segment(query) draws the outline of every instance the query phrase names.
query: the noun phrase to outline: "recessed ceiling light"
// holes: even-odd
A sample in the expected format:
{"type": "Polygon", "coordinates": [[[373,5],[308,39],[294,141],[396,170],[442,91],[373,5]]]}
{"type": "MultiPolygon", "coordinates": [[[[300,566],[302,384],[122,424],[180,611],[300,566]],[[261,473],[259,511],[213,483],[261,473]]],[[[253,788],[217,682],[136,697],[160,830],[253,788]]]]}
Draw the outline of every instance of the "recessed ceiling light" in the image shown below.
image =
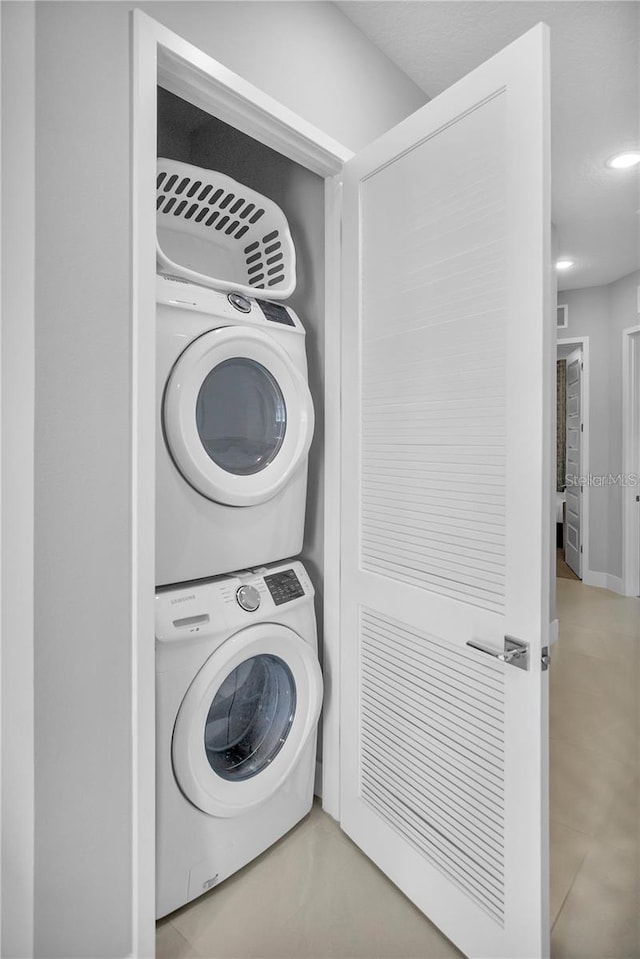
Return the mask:
{"type": "Polygon", "coordinates": [[[627,169],[635,166],[640,163],[640,152],[628,151],[613,156],[606,161],[606,165],[613,169],[627,169]]]}
{"type": "Polygon", "coordinates": [[[556,261],[556,269],[560,271],[569,269],[574,265],[574,261],[569,259],[560,259],[556,261]]]}

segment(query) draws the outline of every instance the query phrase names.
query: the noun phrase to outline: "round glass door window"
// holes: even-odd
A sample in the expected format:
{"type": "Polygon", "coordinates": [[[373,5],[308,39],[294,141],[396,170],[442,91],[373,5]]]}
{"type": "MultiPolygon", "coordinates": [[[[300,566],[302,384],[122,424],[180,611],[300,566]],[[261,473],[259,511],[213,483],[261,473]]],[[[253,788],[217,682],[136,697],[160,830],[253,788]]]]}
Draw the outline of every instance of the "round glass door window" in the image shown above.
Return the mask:
{"type": "Polygon", "coordinates": [[[244,661],[230,673],[219,688],[210,707],[205,724],[204,740],[207,759],[214,772],[227,781],[239,782],[253,777],[270,764],[285,742],[292,726],[296,705],[295,683],[290,669],[282,659],[270,654],[262,654],[244,661]]]}
{"type": "Polygon", "coordinates": [[[248,358],[234,357],[215,366],[204,379],[198,395],[196,407],[196,423],[201,442],[210,458],[222,469],[236,475],[251,475],[263,470],[277,456],[284,439],[286,428],[286,408],[284,398],[277,382],[268,370],[258,362],[248,358]]]}

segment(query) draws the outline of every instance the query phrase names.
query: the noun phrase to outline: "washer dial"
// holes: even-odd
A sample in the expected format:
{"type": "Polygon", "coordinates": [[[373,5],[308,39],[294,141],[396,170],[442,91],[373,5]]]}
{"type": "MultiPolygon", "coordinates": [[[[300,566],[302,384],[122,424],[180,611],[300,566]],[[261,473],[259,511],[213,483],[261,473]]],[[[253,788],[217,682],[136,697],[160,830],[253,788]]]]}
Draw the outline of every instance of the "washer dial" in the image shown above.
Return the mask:
{"type": "Polygon", "coordinates": [[[248,612],[254,612],[260,607],[260,594],[257,588],[252,585],[243,585],[238,588],[236,592],[236,600],[239,606],[244,610],[248,612]]]}

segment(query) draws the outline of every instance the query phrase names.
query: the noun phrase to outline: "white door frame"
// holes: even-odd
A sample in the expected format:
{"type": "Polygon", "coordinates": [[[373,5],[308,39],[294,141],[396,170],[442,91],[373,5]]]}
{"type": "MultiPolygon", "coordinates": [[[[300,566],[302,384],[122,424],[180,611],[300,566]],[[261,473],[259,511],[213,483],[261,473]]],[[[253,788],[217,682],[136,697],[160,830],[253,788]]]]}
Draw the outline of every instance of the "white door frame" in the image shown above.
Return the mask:
{"type": "Polygon", "coordinates": [[[132,489],[132,612],[133,832],[133,957],[152,956],[155,948],[155,656],[154,625],[155,549],[155,218],[157,83],[321,176],[325,179],[325,392],[324,655],[325,687],[323,739],[323,806],[333,817],[339,818],[339,678],[340,416],[340,217],[342,165],[353,153],[209,56],[139,10],[132,11],[133,34],[132,93],[132,372],[132,489]]]}
{"type": "MultiPolygon", "coordinates": [[[[573,346],[582,348],[582,357],[583,367],[581,381],[581,421],[583,425],[583,431],[581,443],[581,475],[588,478],[590,459],[590,357],[589,336],[557,338],[557,347],[564,346],[573,346]]],[[[589,506],[590,488],[588,480],[584,485],[581,501],[582,510],[581,521],[581,531],[582,561],[581,565],[582,581],[585,585],[607,585],[600,582],[601,574],[591,572],[589,562],[589,506]]]]}
{"type": "MultiPolygon", "coordinates": [[[[623,474],[640,474],[640,325],[623,329],[622,343],[623,465],[623,474]]],[[[636,499],[640,492],[640,486],[623,486],[622,544],[623,552],[622,580],[624,596],[638,596],[640,592],[640,531],[638,522],[640,507],[636,499]]]]}

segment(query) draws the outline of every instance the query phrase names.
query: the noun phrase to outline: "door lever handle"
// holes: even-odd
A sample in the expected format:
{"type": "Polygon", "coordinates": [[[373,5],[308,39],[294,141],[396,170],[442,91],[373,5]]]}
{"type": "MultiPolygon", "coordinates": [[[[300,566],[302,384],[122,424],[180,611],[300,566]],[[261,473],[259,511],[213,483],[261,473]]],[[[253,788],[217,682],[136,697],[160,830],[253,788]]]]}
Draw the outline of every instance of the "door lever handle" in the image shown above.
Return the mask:
{"type": "Polygon", "coordinates": [[[528,670],[529,666],[529,644],[516,639],[508,635],[504,637],[504,649],[501,651],[472,640],[467,640],[466,645],[479,651],[489,655],[503,662],[524,670],[528,670]]]}

